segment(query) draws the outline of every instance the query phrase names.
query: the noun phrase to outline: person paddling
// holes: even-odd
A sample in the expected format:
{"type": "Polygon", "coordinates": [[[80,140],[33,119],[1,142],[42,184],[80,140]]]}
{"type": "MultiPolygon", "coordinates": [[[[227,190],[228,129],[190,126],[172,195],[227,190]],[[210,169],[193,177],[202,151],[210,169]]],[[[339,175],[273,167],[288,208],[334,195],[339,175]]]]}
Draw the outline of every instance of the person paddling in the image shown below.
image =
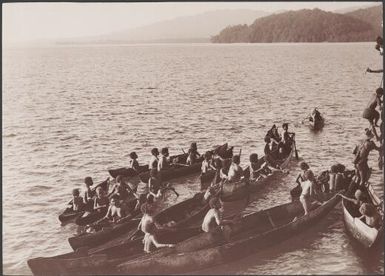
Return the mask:
{"type": "Polygon", "coordinates": [[[84,209],[84,204],[83,199],[80,195],[80,193],[79,189],[73,189],[72,191],[72,195],[73,197],[70,203],[70,205],[72,208],[72,210],[76,212],[81,211],[84,209]]]}
{"type": "Polygon", "coordinates": [[[91,177],[87,176],[89,177],[85,177],[84,181],[86,188],[84,192],[84,202],[86,206],[87,209],[92,210],[93,206],[94,199],[96,195],[96,191],[91,189],[92,184],[93,186],[93,181],[91,177]]]}

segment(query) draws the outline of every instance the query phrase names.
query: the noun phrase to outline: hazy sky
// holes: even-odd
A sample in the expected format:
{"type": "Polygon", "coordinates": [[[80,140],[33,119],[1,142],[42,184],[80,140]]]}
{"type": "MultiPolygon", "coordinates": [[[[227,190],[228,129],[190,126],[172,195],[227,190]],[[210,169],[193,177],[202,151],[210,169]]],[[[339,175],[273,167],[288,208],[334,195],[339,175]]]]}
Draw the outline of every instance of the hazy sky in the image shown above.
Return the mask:
{"type": "Polygon", "coordinates": [[[306,8],[318,8],[329,11],[351,7],[368,5],[375,2],[264,2],[218,2],[201,3],[197,2],[157,3],[150,3],[7,3],[3,4],[2,24],[3,28],[3,43],[9,43],[35,40],[64,38],[97,35],[145,25],[159,21],[182,16],[187,16],[220,9],[250,9],[271,12],[279,10],[296,10],[306,8]]]}

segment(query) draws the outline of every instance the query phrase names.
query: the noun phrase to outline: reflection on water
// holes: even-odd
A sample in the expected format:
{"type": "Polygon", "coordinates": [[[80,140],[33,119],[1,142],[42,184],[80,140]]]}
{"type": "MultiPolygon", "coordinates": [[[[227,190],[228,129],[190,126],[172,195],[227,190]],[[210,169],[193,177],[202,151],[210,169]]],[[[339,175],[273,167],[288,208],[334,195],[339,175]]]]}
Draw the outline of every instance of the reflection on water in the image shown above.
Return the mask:
{"type": "MultiPolygon", "coordinates": [[[[5,50],[3,57],[3,219],[4,273],[30,273],[25,262],[30,257],[55,255],[71,250],[66,239],[76,232],[76,225],[60,226],[57,218],[74,187],[81,187],[85,176],[91,175],[96,183],[108,177],[107,169],[127,165],[129,151],[136,150],[141,163],[148,162],[150,148],[169,146],[171,155],[181,153],[193,141],[197,141],[200,152],[227,141],[235,147],[235,153],[242,149],[242,164],[246,163],[251,152],[263,153],[265,131],[274,123],[290,122],[290,129],[296,132],[297,145],[301,159],[307,161],[316,172],[327,168],[335,162],[341,162],[352,168],[352,150],[361,137],[368,122],[360,117],[368,98],[381,82],[378,74],[364,74],[366,67],[381,68],[382,61],[370,43],[314,44],[176,45],[75,47],[71,46],[28,50],[5,50]],[[314,134],[300,122],[315,105],[325,115],[326,123],[323,131],[314,134]]],[[[337,207],[328,218],[304,234],[234,264],[212,269],[210,273],[307,274],[348,273],[383,273],[383,260],[355,249],[344,231],[341,209],[337,207]]],[[[246,212],[267,208],[289,201],[288,191],[293,187],[298,168],[295,160],[288,175],[279,177],[257,192],[246,212]]],[[[193,195],[199,188],[197,175],[172,181],[181,197],[170,195],[164,205],[168,206],[193,195]]],[[[381,172],[374,171],[372,182],[382,183],[381,172]]]]}

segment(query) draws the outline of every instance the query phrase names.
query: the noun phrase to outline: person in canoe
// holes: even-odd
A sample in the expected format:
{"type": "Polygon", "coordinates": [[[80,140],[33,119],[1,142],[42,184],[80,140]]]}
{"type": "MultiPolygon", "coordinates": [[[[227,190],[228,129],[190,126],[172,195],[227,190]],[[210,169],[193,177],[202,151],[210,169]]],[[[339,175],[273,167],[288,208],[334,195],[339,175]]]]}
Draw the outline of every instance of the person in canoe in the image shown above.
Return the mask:
{"type": "Polygon", "coordinates": [[[162,172],[162,170],[166,170],[170,168],[170,163],[168,159],[169,155],[169,151],[167,147],[161,149],[161,155],[158,162],[157,169],[160,172],[162,172]]]}
{"type": "Polygon", "coordinates": [[[157,169],[158,167],[159,158],[158,160],[159,152],[158,148],[153,148],[151,151],[151,157],[149,163],[149,170],[153,169],[157,169]]]}
{"type": "Polygon", "coordinates": [[[135,171],[139,172],[140,167],[138,161],[137,162],[138,157],[136,153],[137,152],[132,152],[129,154],[130,158],[128,168],[134,169],[135,171]]]}
{"type": "Polygon", "coordinates": [[[106,216],[103,218],[113,222],[117,222],[128,214],[127,206],[124,203],[123,205],[118,195],[116,194],[115,194],[110,198],[110,202],[106,216]]]}
{"type": "Polygon", "coordinates": [[[119,174],[116,178],[116,184],[114,185],[112,190],[108,196],[109,198],[113,195],[117,195],[121,200],[124,200],[128,198],[131,193],[133,194],[134,193],[129,186],[125,183],[124,184],[123,177],[120,175],[119,174]]]}
{"type": "Polygon", "coordinates": [[[210,151],[206,151],[204,155],[204,160],[202,162],[201,171],[202,175],[206,174],[208,171],[212,170],[216,170],[216,168],[213,163],[212,153],[210,151]]]}
{"type": "Polygon", "coordinates": [[[281,136],[278,132],[278,130],[275,124],[273,124],[272,128],[269,130],[265,136],[266,137],[264,138],[269,137],[272,144],[271,146],[272,150],[272,154],[276,157],[278,157],[278,151],[279,145],[281,141],[281,136]]]}
{"type": "Polygon", "coordinates": [[[265,161],[263,161],[258,158],[258,154],[254,153],[250,155],[249,159],[250,163],[247,170],[249,171],[249,179],[252,180],[258,180],[261,178],[266,178],[271,172],[271,171],[268,167],[265,161]]]}
{"type": "Polygon", "coordinates": [[[267,136],[265,137],[265,141],[264,154],[265,154],[264,158],[267,164],[272,171],[283,171],[283,170],[279,165],[275,159],[274,156],[275,156],[274,152],[271,147],[271,140],[269,136],[267,136]]]}
{"type": "Polygon", "coordinates": [[[216,230],[218,226],[222,226],[233,223],[231,222],[233,221],[222,219],[223,209],[223,205],[221,201],[218,197],[214,197],[209,200],[209,202],[210,210],[207,212],[203,220],[202,225],[202,230],[207,233],[212,232],[216,230]]]}
{"type": "Polygon", "coordinates": [[[359,189],[358,189],[355,191],[354,198],[350,198],[342,194],[338,193],[337,195],[351,202],[356,205],[357,208],[360,208],[362,204],[366,202],[366,200],[364,200],[364,197],[362,191],[359,189]]]}
{"type": "Polygon", "coordinates": [[[71,209],[76,212],[81,211],[84,209],[84,204],[83,199],[80,195],[80,193],[79,189],[73,189],[72,191],[72,195],[73,197],[71,201],[69,203],[71,209]]]}
{"type": "Polygon", "coordinates": [[[283,156],[287,156],[290,153],[292,144],[294,143],[295,133],[291,132],[288,131],[288,123],[284,123],[282,124],[282,128],[284,131],[282,137],[282,142],[281,140],[280,146],[282,149],[282,154],[283,156]]]}
{"type": "MultiPolygon", "coordinates": [[[[137,201],[137,203],[135,207],[135,210],[139,210],[140,207],[146,202],[147,194],[149,194],[149,187],[148,182],[140,181],[137,187],[136,193],[133,195],[136,197],[137,201]]],[[[153,168],[152,170],[154,170],[153,168]]]]}
{"type": "Polygon", "coordinates": [[[369,177],[370,170],[367,161],[368,163],[368,159],[369,153],[373,150],[377,150],[381,155],[381,148],[379,147],[371,140],[374,136],[372,132],[368,129],[365,129],[365,132],[366,138],[359,147],[356,147],[355,152],[356,156],[354,162],[356,168],[358,173],[359,181],[359,185],[365,185],[369,177]]]}
{"type": "Polygon", "coordinates": [[[368,120],[371,126],[375,126],[378,127],[378,121],[380,117],[380,113],[375,109],[378,105],[381,111],[382,109],[382,101],[381,97],[383,96],[383,89],[379,87],[376,91],[376,93],[372,95],[369,102],[367,107],[364,111],[362,115],[362,117],[368,120]]]}
{"type": "Polygon", "coordinates": [[[309,117],[309,120],[313,122],[317,122],[322,120],[322,117],[320,113],[317,108],[314,108],[311,113],[309,117]]]}
{"type": "Polygon", "coordinates": [[[364,203],[360,206],[359,210],[362,215],[362,216],[357,219],[365,219],[365,223],[369,226],[373,228],[379,228],[381,225],[381,218],[378,212],[373,204],[365,203],[364,203]]]}
{"type": "Polygon", "coordinates": [[[159,172],[155,169],[151,169],[150,172],[150,176],[148,181],[149,193],[155,197],[153,198],[160,198],[162,195],[162,186],[161,181],[159,177],[159,172]]]}
{"type": "Polygon", "coordinates": [[[315,196],[316,194],[316,182],[314,174],[310,169],[309,165],[305,162],[300,163],[300,167],[303,172],[299,174],[296,180],[297,183],[301,186],[302,190],[301,194],[299,199],[303,206],[304,210],[304,215],[307,215],[310,209],[311,198],[315,196]]]}
{"type": "Polygon", "coordinates": [[[92,210],[93,208],[94,199],[96,195],[96,192],[90,188],[93,184],[93,181],[91,177],[87,176],[89,177],[85,177],[84,181],[86,188],[84,192],[84,196],[83,198],[87,209],[92,210]]]}
{"type": "Polygon", "coordinates": [[[200,155],[198,151],[197,150],[197,144],[198,143],[194,142],[192,143],[191,143],[190,147],[187,154],[188,154],[188,156],[186,162],[187,165],[191,165],[197,162],[197,161],[200,157],[200,155]]]}
{"type": "Polygon", "coordinates": [[[103,191],[102,187],[97,187],[96,192],[96,196],[94,200],[94,207],[93,209],[99,212],[104,211],[102,210],[108,208],[109,204],[109,199],[106,195],[104,189],[103,191]]]}
{"type": "Polygon", "coordinates": [[[156,230],[158,229],[162,229],[163,227],[157,223],[154,219],[153,214],[154,214],[154,210],[153,208],[149,208],[148,204],[144,204],[141,206],[141,210],[143,214],[143,215],[140,222],[138,226],[138,230],[140,230],[145,234],[143,239],[144,247],[144,251],[147,253],[151,253],[151,248],[153,244],[156,248],[167,247],[173,247],[176,245],[172,244],[163,244],[158,242],[156,236],[156,230]]]}
{"type": "Polygon", "coordinates": [[[227,175],[223,173],[222,173],[221,177],[222,179],[226,179],[229,182],[236,182],[240,180],[243,175],[243,170],[241,166],[240,165],[240,157],[239,155],[235,155],[232,157],[232,161],[229,169],[227,175]]]}

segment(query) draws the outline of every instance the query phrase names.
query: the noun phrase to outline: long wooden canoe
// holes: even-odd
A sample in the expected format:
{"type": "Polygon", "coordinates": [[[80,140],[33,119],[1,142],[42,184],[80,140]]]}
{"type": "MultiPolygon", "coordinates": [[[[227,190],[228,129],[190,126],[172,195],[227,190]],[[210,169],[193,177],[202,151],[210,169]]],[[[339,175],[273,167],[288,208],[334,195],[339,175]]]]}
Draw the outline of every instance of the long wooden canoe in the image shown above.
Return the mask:
{"type": "Polygon", "coordinates": [[[260,212],[251,219],[245,225],[239,232],[235,230],[233,237],[230,231],[230,238],[225,239],[217,238],[208,238],[211,234],[203,234],[199,237],[195,237],[182,243],[190,242],[193,246],[192,248],[184,247],[185,250],[181,250],[181,245],[176,246],[174,253],[167,253],[155,258],[151,257],[144,257],[119,264],[113,273],[132,274],[159,274],[186,273],[191,272],[212,266],[230,262],[247,256],[256,252],[261,249],[271,246],[289,238],[303,230],[312,226],[331,211],[341,198],[335,195],[321,205],[313,204],[312,209],[306,216],[303,216],[303,210],[300,202],[296,201],[271,208],[260,212]]]}
{"type": "MultiPolygon", "coordinates": [[[[132,221],[97,234],[89,240],[93,242],[98,238],[107,239],[113,235],[115,238],[98,246],[91,248],[79,247],[77,251],[51,257],[30,259],[27,263],[34,275],[59,275],[57,271],[65,272],[71,274],[84,272],[83,267],[94,267],[94,261],[87,259],[92,255],[105,255],[108,259],[117,258],[120,256],[128,257],[143,252],[143,232],[137,231],[138,221],[135,223],[132,221]],[[81,261],[74,260],[81,258],[81,261]]],[[[178,242],[199,233],[200,231],[200,223],[209,208],[208,204],[203,201],[203,193],[198,193],[193,197],[172,206],[158,213],[155,217],[156,221],[161,224],[167,224],[173,221],[174,223],[173,227],[168,229],[160,230],[158,234],[160,242],[167,240],[178,242]],[[199,226],[187,227],[193,225],[199,222],[199,226]],[[182,232],[177,230],[181,228],[185,229],[182,232]]]]}

